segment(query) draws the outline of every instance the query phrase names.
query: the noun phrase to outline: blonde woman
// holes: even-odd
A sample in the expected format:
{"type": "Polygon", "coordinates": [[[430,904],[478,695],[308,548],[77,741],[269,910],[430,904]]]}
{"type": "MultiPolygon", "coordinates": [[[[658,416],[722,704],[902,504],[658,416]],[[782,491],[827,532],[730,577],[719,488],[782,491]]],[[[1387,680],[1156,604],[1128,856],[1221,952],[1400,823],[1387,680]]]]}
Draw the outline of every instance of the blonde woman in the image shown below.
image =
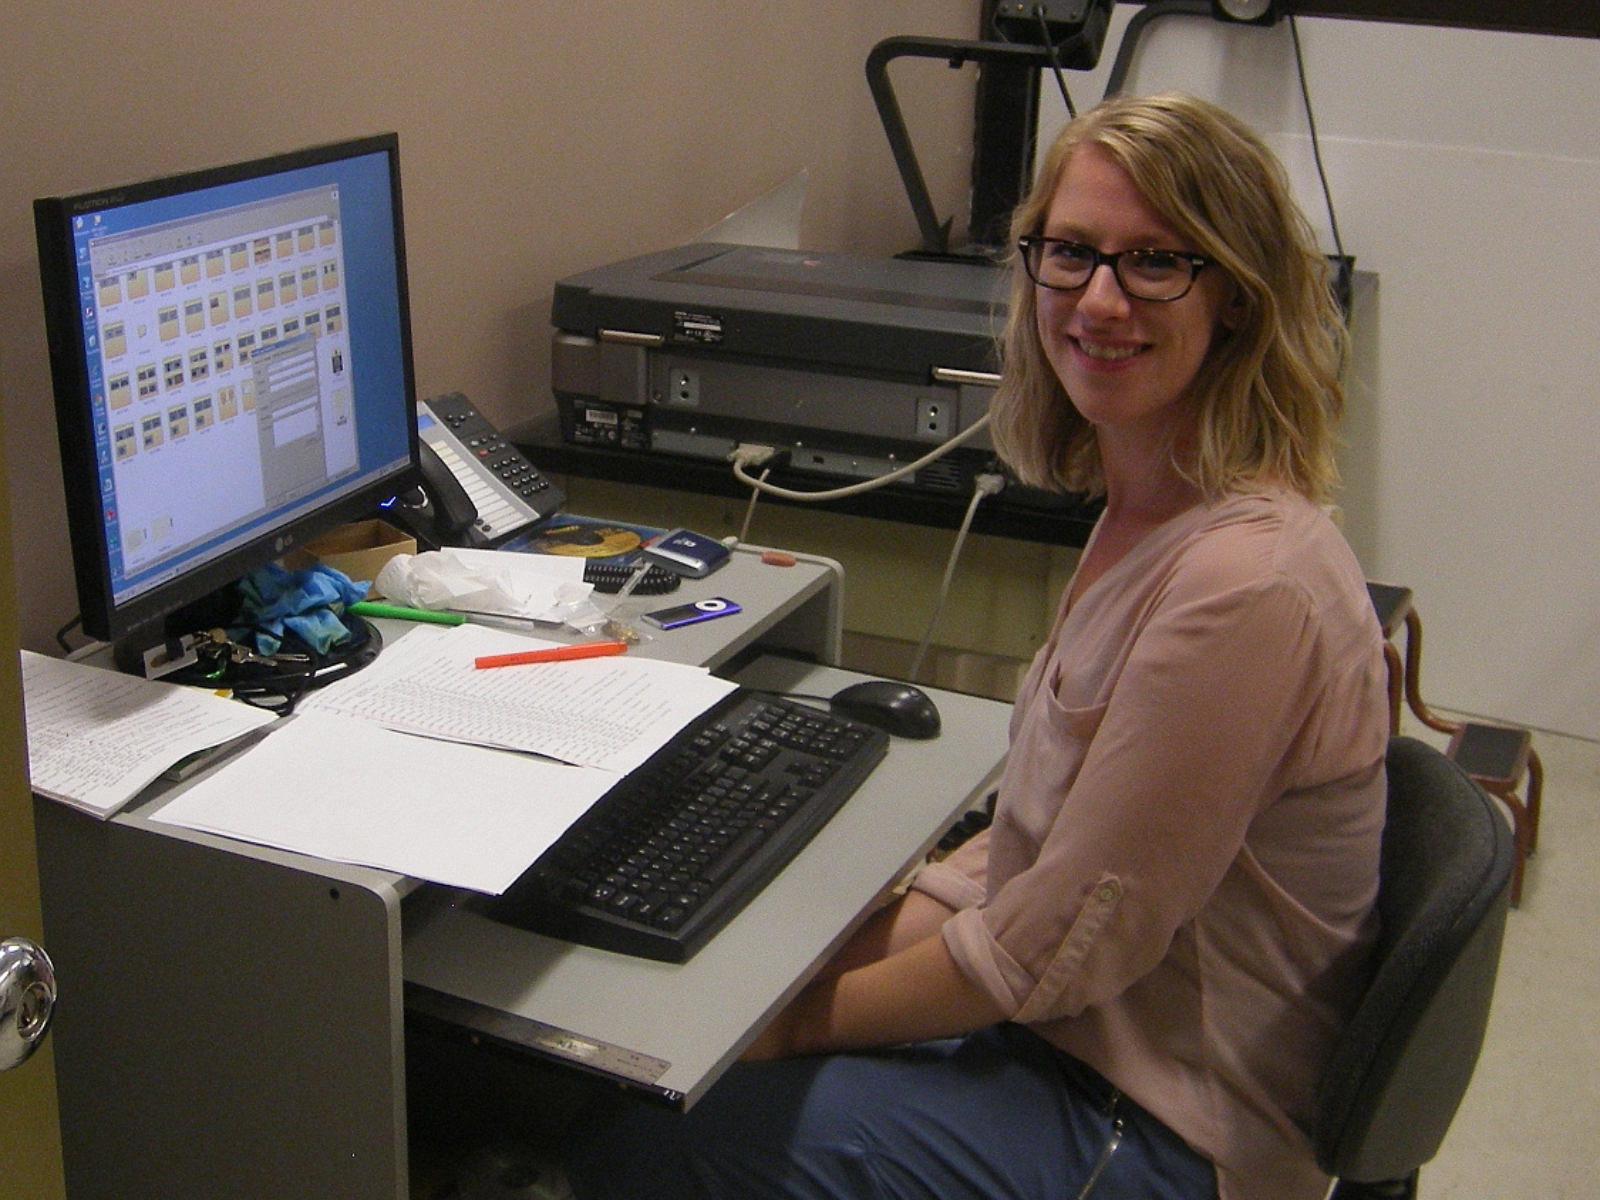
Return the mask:
{"type": "Polygon", "coordinates": [[[1342,328],[1314,242],[1273,156],[1245,126],[1213,105],[1183,96],[1112,99],[1071,123],[1050,149],[1034,190],[1014,215],[1015,279],[994,421],[997,448],[1024,482],[1102,493],[1106,506],[1018,698],[994,825],[942,863],[924,868],[906,897],[877,916],[686,1117],[626,1106],[581,1122],[571,1173],[580,1197],[1096,1197],[1105,1200],[1319,1200],[1327,1190],[1308,1141],[1319,1070],[1361,987],[1371,940],[1385,797],[1386,698],[1381,639],[1358,564],[1320,506],[1333,484],[1342,328]]]}

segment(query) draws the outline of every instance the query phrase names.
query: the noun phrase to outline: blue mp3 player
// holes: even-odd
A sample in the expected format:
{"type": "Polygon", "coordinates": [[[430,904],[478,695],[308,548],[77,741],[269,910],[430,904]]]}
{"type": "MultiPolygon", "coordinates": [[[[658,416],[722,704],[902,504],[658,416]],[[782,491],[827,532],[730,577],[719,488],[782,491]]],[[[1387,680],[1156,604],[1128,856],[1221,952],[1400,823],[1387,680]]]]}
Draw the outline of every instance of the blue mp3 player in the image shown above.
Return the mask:
{"type": "Polygon", "coordinates": [[[709,598],[644,614],[644,620],[664,630],[669,630],[719,617],[733,615],[741,611],[741,606],[725,598],[709,598]]]}

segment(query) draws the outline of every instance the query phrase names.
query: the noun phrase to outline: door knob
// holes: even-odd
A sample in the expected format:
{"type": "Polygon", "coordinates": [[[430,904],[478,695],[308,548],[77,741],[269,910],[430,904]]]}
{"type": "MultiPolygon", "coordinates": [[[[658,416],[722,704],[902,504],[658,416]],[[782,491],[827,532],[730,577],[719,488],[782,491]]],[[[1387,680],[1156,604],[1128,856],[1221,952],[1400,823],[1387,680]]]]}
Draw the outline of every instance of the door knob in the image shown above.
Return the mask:
{"type": "Polygon", "coordinates": [[[47,1031],[56,999],[56,986],[53,966],[42,948],[23,938],[0,939],[0,1072],[18,1066],[30,1056],[47,1031]]]}

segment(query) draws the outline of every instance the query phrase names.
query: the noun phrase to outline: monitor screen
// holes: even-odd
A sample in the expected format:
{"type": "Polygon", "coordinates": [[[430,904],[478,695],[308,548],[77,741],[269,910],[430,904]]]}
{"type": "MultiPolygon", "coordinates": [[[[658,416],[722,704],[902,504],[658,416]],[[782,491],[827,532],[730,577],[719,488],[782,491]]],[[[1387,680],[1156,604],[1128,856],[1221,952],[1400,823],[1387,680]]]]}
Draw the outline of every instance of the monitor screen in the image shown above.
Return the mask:
{"type": "Polygon", "coordinates": [[[128,186],[35,202],[35,218],[78,599],[84,632],[106,641],[158,626],[168,615],[341,522],[361,516],[414,480],[416,421],[396,138],[390,134],[128,186]]]}

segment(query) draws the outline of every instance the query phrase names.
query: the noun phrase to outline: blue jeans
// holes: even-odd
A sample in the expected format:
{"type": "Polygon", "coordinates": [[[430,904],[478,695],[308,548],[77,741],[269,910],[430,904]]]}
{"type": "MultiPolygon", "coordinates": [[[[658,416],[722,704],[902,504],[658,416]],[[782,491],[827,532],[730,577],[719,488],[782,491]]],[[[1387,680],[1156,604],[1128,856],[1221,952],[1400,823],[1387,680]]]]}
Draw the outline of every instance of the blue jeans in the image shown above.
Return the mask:
{"type": "Polygon", "coordinates": [[[1157,1120],[1118,1094],[1100,1076],[1020,1026],[1005,1023],[959,1038],[882,1051],[735,1065],[686,1115],[626,1097],[573,1125],[566,1171],[580,1200],[962,1200],[1074,1200],[1097,1170],[1091,1200],[1216,1200],[1215,1168],[1157,1120]],[[1115,1122],[1121,1132],[1108,1157],[1115,1122]]]}

